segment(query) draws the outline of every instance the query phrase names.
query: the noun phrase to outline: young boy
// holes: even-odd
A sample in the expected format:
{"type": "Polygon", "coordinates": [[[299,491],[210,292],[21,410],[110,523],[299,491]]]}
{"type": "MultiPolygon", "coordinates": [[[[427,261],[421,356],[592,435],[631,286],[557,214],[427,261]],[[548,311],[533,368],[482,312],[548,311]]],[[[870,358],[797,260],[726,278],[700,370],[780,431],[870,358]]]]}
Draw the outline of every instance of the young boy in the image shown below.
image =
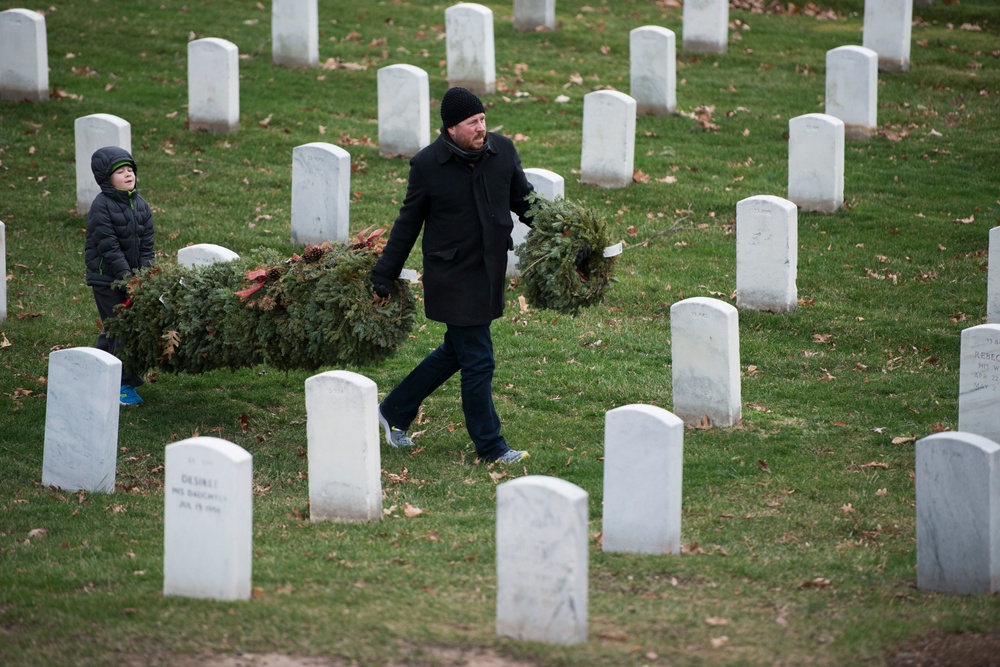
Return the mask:
{"type": "MultiPolygon", "coordinates": [[[[97,149],[91,158],[91,168],[101,191],[95,198],[88,212],[85,249],[86,281],[92,287],[99,315],[102,322],[116,315],[116,307],[128,298],[127,290],[111,284],[130,277],[133,271],[154,262],[154,228],[150,205],[136,192],[137,172],[136,164],[129,152],[120,147],[111,146],[97,149]]],[[[145,381],[132,369],[122,368],[120,403],[124,405],[139,405],[144,402],[135,389],[145,381]]],[[[96,347],[112,354],[120,347],[120,340],[109,341],[102,326],[97,339],[96,347]]]]}

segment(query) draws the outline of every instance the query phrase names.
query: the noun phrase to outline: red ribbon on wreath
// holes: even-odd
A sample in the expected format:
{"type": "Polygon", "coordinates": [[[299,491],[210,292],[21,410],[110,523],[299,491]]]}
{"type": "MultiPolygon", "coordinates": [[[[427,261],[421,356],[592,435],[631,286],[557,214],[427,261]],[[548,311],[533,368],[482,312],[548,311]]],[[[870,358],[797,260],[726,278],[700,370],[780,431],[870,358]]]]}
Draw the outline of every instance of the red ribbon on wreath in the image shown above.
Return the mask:
{"type": "Polygon", "coordinates": [[[267,271],[263,269],[255,269],[257,270],[248,271],[245,278],[256,282],[248,288],[243,290],[237,291],[236,295],[242,299],[246,298],[263,287],[266,281],[267,271]]]}

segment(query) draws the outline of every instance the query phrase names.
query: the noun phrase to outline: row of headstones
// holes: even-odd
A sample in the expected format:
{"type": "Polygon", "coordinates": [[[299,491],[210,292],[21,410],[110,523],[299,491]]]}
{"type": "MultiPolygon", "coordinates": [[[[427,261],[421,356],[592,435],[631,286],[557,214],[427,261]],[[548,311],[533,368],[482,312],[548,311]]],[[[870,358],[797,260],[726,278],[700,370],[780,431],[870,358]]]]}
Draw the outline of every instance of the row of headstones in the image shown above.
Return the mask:
{"type": "MultiPolygon", "coordinates": [[[[349,234],[351,156],[346,150],[328,142],[312,142],[294,148],[292,169],[291,242],[304,244],[335,240],[345,242],[349,234]]],[[[844,122],[826,114],[807,114],[789,120],[788,199],[804,210],[835,212],[843,202],[844,176],[844,122]]],[[[635,138],[635,99],[616,91],[596,91],[585,95],[581,168],[581,182],[611,187],[623,187],[632,181],[635,138]]],[[[131,124],[112,114],[98,113],[75,119],[76,202],[78,212],[85,213],[99,190],[90,167],[90,159],[95,150],[109,144],[131,150],[131,124]]],[[[420,96],[422,114],[427,115],[427,96],[420,96]]]]}
{"type": "MultiPolygon", "coordinates": [[[[189,112],[191,128],[230,133],[238,128],[238,50],[234,44],[216,37],[189,42],[189,112]]],[[[41,101],[49,98],[47,39],[44,15],[21,8],[0,12],[0,99],[41,101]]],[[[462,3],[445,9],[447,66],[450,85],[460,85],[479,93],[494,93],[496,79],[492,9],[476,3],[462,3]]],[[[318,37],[319,33],[318,0],[274,0],[272,4],[272,63],[293,67],[313,67],[319,63],[318,37]]],[[[888,71],[908,71],[913,0],[866,0],[862,44],[878,54],[879,68],[888,71]]],[[[682,20],[683,46],[686,51],[724,53],[727,49],[729,22],[729,0],[691,0],[685,4],[682,20]]],[[[555,28],[555,0],[514,0],[514,29],[521,31],[555,28]]]]}
{"type": "MultiPolygon", "coordinates": [[[[43,471],[43,483],[108,491],[114,490],[118,428],[117,415],[121,362],[111,355],[89,347],[55,351],[50,356],[43,471]]],[[[738,311],[734,306],[714,298],[694,297],[675,302],[670,309],[673,412],[690,426],[708,418],[714,426],[733,427],[742,421],[738,311]]],[[[989,323],[966,328],[961,335],[958,399],[958,430],[1000,442],[1000,324],[989,323]]],[[[203,254],[196,259],[193,251],[185,260],[193,265],[213,261],[203,254]]],[[[214,246],[211,250],[233,252],[214,246]]]]}
{"type": "MultiPolygon", "coordinates": [[[[826,114],[808,114],[790,120],[788,197],[806,210],[833,212],[842,206],[844,181],[844,138],[865,138],[875,133],[877,110],[877,73],[875,52],[863,47],[845,46],[827,52],[826,114]]],[[[674,34],[665,28],[647,25],[631,31],[631,96],[615,91],[596,91],[585,95],[581,163],[581,182],[606,187],[625,187],[633,180],[636,120],[637,113],[674,113],[676,72],[674,34]]],[[[382,155],[411,156],[430,142],[428,73],[412,65],[391,65],[378,70],[378,108],[379,150],[382,155]]],[[[224,84],[226,63],[239,67],[235,46],[213,37],[188,43],[193,60],[189,60],[190,126],[194,129],[234,129],[239,125],[238,71],[232,70],[232,85],[224,84]],[[215,109],[203,109],[194,98],[202,98],[215,109]]],[[[77,158],[78,210],[85,211],[96,192],[88,169],[90,153],[78,149],[77,158]]],[[[332,201],[336,213],[344,211],[349,198],[347,174],[333,182],[344,188],[340,198],[332,201]]],[[[127,145],[125,136],[101,138],[100,145],[127,145]]],[[[103,130],[89,127],[90,134],[125,134],[125,128],[103,130]]],[[[93,114],[92,120],[110,121],[108,114],[93,114]]],[[[340,162],[349,159],[344,151],[330,158],[340,162]]]]}
{"type": "MultiPolygon", "coordinates": [[[[239,119],[238,49],[233,43],[217,38],[205,38],[188,43],[189,105],[189,129],[223,132],[237,131],[239,119]]],[[[394,65],[379,71],[379,118],[381,151],[385,154],[411,155],[428,143],[428,126],[426,74],[414,66],[394,65]]],[[[870,134],[874,129],[876,109],[877,53],[864,47],[842,47],[827,53],[827,113],[846,121],[848,136],[870,134]]],[[[659,26],[646,26],[630,31],[630,57],[631,96],[636,100],[638,113],[666,114],[676,111],[675,34],[659,26]]],[[[314,64],[315,39],[309,36],[316,32],[315,4],[300,7],[287,1],[275,3],[273,10],[275,61],[281,64],[314,64]]],[[[465,53],[471,49],[483,49],[484,39],[468,39],[470,22],[486,8],[470,3],[448,8],[455,28],[447,32],[461,45],[453,49],[455,65],[449,67],[449,83],[484,92],[485,81],[470,83],[473,76],[462,72],[461,64],[468,62],[482,63],[482,57],[465,53]]],[[[14,36],[39,23],[44,35],[44,17],[29,21],[24,10],[10,10],[0,13],[0,43],[5,43],[1,36],[11,33],[0,53],[0,61],[24,62],[13,49],[27,50],[14,36]]],[[[1,67],[13,79],[15,68],[1,67]]],[[[491,18],[488,27],[479,26],[492,37],[491,18]]],[[[697,10],[685,13],[685,17],[696,16],[697,10]]],[[[0,92],[5,88],[0,78],[0,92]]]]}
{"type": "MultiPolygon", "coordinates": [[[[877,111],[877,72],[875,52],[863,47],[843,46],[827,53],[826,114],[806,114],[790,120],[788,197],[805,210],[835,212],[842,206],[844,183],[844,138],[866,138],[875,132],[877,111]]],[[[610,188],[625,187],[633,180],[636,121],[637,113],[674,113],[676,106],[675,34],[663,27],[647,26],[631,31],[631,95],[609,90],[591,92],[584,97],[583,139],[581,157],[581,182],[610,188]]],[[[213,131],[236,131],[239,122],[238,57],[235,45],[216,38],[206,38],[189,42],[189,128],[213,131]]],[[[391,65],[378,71],[378,107],[379,151],[384,155],[411,156],[430,142],[429,83],[426,71],[411,65],[391,65]]],[[[85,211],[96,192],[89,170],[90,152],[81,149],[79,135],[119,134],[118,138],[102,136],[94,148],[106,145],[129,146],[122,121],[106,114],[93,114],[89,120],[119,123],[117,128],[80,127],[78,118],[77,183],[78,210],[85,211]]],[[[332,182],[338,186],[327,201],[333,213],[346,215],[350,172],[346,172],[332,182]]],[[[325,159],[336,163],[349,162],[347,153],[339,149],[325,159]]],[[[321,142],[308,146],[330,146],[321,142]]]]}
{"type": "MultiPolygon", "coordinates": [[[[863,46],[877,53],[878,67],[881,71],[898,72],[908,71],[909,65],[913,0],[865,0],[863,31],[863,46]]],[[[684,4],[682,23],[683,35],[683,48],[687,51],[696,51],[712,53],[725,53],[727,49],[729,22],[729,0],[687,0],[684,4]]]]}
{"type": "MultiPolygon", "coordinates": [[[[797,304],[797,210],[792,202],[773,196],[763,195],[744,199],[737,203],[736,263],[737,307],[778,313],[794,309],[797,304]]],[[[1000,324],[1000,227],[994,227],[989,234],[987,309],[987,324],[1000,324]]],[[[238,253],[218,245],[202,243],[178,249],[178,263],[184,266],[198,266],[219,261],[230,261],[239,257],[238,253]]],[[[539,194],[547,200],[562,198],[564,185],[562,178],[548,170],[528,168],[525,172],[539,194]]],[[[5,224],[0,221],[0,276],[5,277],[0,282],[0,323],[7,318],[6,249],[5,224]]],[[[511,250],[508,259],[508,275],[518,275],[518,256],[511,250]]],[[[524,243],[527,227],[515,220],[516,244],[524,243]]]]}
{"type": "MultiPolygon", "coordinates": [[[[165,462],[165,592],[201,597],[246,597],[249,593],[249,548],[251,512],[252,457],[238,446],[215,438],[197,437],[167,446],[165,462]],[[246,564],[234,568],[241,576],[224,571],[228,562],[246,564]]],[[[606,456],[605,549],[646,553],[679,553],[683,421],[664,409],[636,404],[608,412],[606,456]],[[664,476],[648,474],[651,465],[664,476]],[[636,506],[636,492],[645,500],[636,506]],[[631,465],[642,460],[641,471],[631,465]]],[[[308,378],[305,383],[308,452],[310,515],[312,521],[372,522],[382,518],[377,386],[371,379],[348,371],[329,371],[308,378]]],[[[119,413],[117,394],[122,362],[102,350],[80,347],[54,351],[50,357],[42,484],[69,490],[114,493],[119,413]]]]}
{"type": "MultiPolygon", "coordinates": [[[[781,313],[796,308],[797,238],[797,209],[815,209],[821,204],[832,206],[842,201],[843,147],[843,123],[822,114],[810,114],[790,120],[789,189],[799,194],[785,199],[773,196],[754,196],[740,201],[737,206],[737,307],[781,313]],[[826,196],[810,190],[822,188],[832,191],[826,196]],[[835,158],[832,162],[824,158],[832,152],[835,158]]],[[[299,245],[333,240],[346,243],[349,233],[351,156],[343,148],[324,142],[314,142],[293,148],[292,168],[291,241],[299,245]]],[[[89,168],[90,155],[100,146],[119,145],[128,149],[131,142],[130,124],[110,114],[94,114],[76,120],[77,207],[94,198],[96,185],[89,168]]],[[[584,147],[593,151],[595,165],[602,164],[617,143],[609,137],[617,131],[612,117],[624,109],[600,103],[592,109],[587,106],[591,98],[615,102],[629,97],[613,91],[597,91],[586,96],[584,126],[584,147]],[[601,134],[600,150],[587,142],[588,127],[601,134]]],[[[565,185],[563,177],[547,169],[528,168],[524,171],[538,194],[551,201],[564,197],[565,185]]],[[[994,304],[999,302],[1000,260],[994,260],[988,278],[988,322],[994,322],[994,304]]],[[[519,247],[525,241],[528,227],[514,219],[514,247],[519,247]]],[[[509,251],[507,274],[519,275],[517,250],[509,251]]],[[[992,242],[995,232],[991,232],[991,255],[1000,251],[1000,242],[992,242]]]]}
{"type": "MultiPolygon", "coordinates": [[[[827,53],[827,114],[807,114],[789,120],[788,198],[804,210],[834,212],[842,206],[844,183],[844,137],[871,136],[875,127],[877,86],[876,52],[863,47],[846,46],[827,53]]],[[[636,113],[672,113],[675,106],[675,40],[673,32],[653,25],[633,30],[630,37],[632,96],[615,91],[596,91],[585,96],[580,182],[607,187],[624,187],[633,181],[636,113]]],[[[216,37],[189,42],[189,128],[213,131],[236,131],[239,122],[238,57],[237,46],[216,37]]],[[[429,143],[429,90],[427,73],[410,65],[394,65],[378,71],[380,151],[384,154],[411,155],[429,143]]],[[[349,192],[349,154],[330,144],[318,142],[304,146],[299,164],[317,166],[320,182],[331,184],[322,198],[300,197],[300,216],[295,216],[296,198],[293,193],[293,242],[314,242],[335,238],[346,241],[349,192]],[[303,235],[296,234],[295,218],[303,220],[303,235]]],[[[84,213],[97,192],[88,166],[92,150],[108,144],[130,147],[130,129],[125,121],[103,113],[77,120],[77,207],[84,213]]],[[[462,18],[469,11],[476,15],[489,9],[470,3],[451,7],[447,11],[462,18]]],[[[466,28],[467,19],[455,18],[457,24],[466,28]]],[[[469,84],[452,76],[451,84],[469,84]]]]}
{"type": "MultiPolygon", "coordinates": [[[[115,487],[121,361],[111,354],[89,347],[77,347],[51,352],[49,359],[48,384],[43,461],[43,484],[112,493],[115,487]]],[[[741,420],[737,310],[731,305],[712,298],[694,297],[677,302],[671,308],[674,413],[690,425],[707,416],[718,426],[734,426],[741,420]]],[[[368,438],[367,426],[367,408],[358,411],[358,418],[349,409],[346,413],[309,409],[317,394],[310,390],[311,379],[307,384],[307,411],[314,416],[309,421],[310,440],[320,442],[334,433],[340,437],[353,434],[377,450],[377,439],[368,438]],[[349,425],[360,419],[354,431],[349,425]]],[[[178,260],[190,267],[235,258],[236,254],[220,246],[204,244],[182,249],[178,260]]],[[[341,464],[331,467],[350,478],[365,479],[341,464]]],[[[354,486],[341,480],[332,486],[344,492],[354,486]]],[[[321,512],[325,504],[317,500],[312,503],[313,511],[321,512]]],[[[317,473],[310,481],[318,483],[322,476],[317,473]]]]}
{"type": "MultiPolygon", "coordinates": [[[[496,514],[497,634],[527,640],[569,644],[587,641],[588,583],[588,493],[568,481],[546,476],[526,476],[498,486],[496,514]]],[[[252,590],[252,456],[238,445],[218,438],[196,437],[168,445],[165,450],[164,521],[164,595],[229,600],[249,599],[252,590]]],[[[980,435],[961,431],[931,435],[916,443],[917,580],[920,588],[959,593],[1000,592],[1000,528],[992,518],[1000,509],[1000,497],[993,491],[1000,482],[1000,444],[980,435]]],[[[679,554],[681,541],[684,422],[673,413],[653,405],[626,405],[605,413],[602,549],[610,553],[679,554]]],[[[377,419],[377,386],[369,378],[347,371],[329,371],[306,379],[310,521],[373,522],[382,517],[381,465],[377,419]]],[[[74,491],[82,486],[69,477],[97,457],[112,461],[95,491],[114,491],[114,455],[117,443],[117,387],[120,362],[107,353],[87,347],[55,351],[50,358],[50,387],[42,483],[74,491]],[[70,429],[78,433],[105,428],[110,442],[101,453],[80,449],[70,429]],[[50,440],[49,432],[63,428],[60,447],[50,440]],[[73,419],[59,419],[58,411],[70,409],[73,419]]],[[[994,372],[1000,372],[1000,339],[993,339],[994,372]]],[[[1000,325],[988,334],[1000,338],[1000,325]]]]}
{"type": "MultiPolygon", "coordinates": [[[[631,182],[634,146],[634,113],[674,113],[676,105],[675,33],[656,26],[644,26],[630,32],[630,57],[631,96],[636,105],[624,120],[625,142],[616,130],[606,137],[584,130],[584,137],[594,137],[584,144],[582,182],[620,188],[631,182]],[[616,148],[613,161],[603,159],[608,146],[616,148]]],[[[239,126],[239,92],[238,49],[233,43],[217,38],[203,38],[188,43],[189,129],[233,133],[239,126]]],[[[426,73],[411,65],[395,65],[379,70],[379,104],[380,152],[389,155],[412,155],[429,142],[429,99],[426,73]]],[[[869,136],[875,131],[878,57],[872,48],[848,46],[827,53],[827,113],[844,121],[848,138],[869,136]]],[[[495,74],[476,80],[477,73],[467,72],[470,66],[487,67],[492,46],[492,11],[473,2],[446,9],[448,21],[449,85],[463,85],[477,92],[493,93],[495,74]]],[[[291,45],[304,43],[290,36],[316,19],[314,8],[301,15],[279,3],[274,8],[274,41],[288,57],[281,62],[301,62],[291,45]]],[[[594,98],[592,127],[605,127],[601,110],[613,103],[594,98]]],[[[624,110],[611,108],[606,112],[620,117],[624,110]]],[[[684,17],[697,16],[700,10],[693,8],[684,17]]],[[[21,25],[23,16],[16,13],[17,24],[21,25]]],[[[726,14],[729,5],[722,1],[726,14]]]]}

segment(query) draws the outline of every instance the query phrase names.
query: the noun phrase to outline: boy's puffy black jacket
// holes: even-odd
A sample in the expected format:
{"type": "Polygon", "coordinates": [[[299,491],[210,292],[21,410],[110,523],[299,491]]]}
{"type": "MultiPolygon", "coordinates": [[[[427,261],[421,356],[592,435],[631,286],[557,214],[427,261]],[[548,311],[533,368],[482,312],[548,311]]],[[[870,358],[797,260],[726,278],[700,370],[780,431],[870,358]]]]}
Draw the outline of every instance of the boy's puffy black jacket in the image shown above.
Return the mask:
{"type": "Polygon", "coordinates": [[[95,178],[102,191],[96,196],[88,212],[85,249],[86,279],[88,286],[108,286],[116,280],[127,278],[134,269],[143,267],[154,262],[154,231],[152,214],[149,205],[135,190],[129,191],[117,190],[111,185],[110,177],[114,170],[124,164],[129,164],[137,171],[135,162],[129,152],[119,147],[103,147],[92,155],[91,166],[95,178]]]}

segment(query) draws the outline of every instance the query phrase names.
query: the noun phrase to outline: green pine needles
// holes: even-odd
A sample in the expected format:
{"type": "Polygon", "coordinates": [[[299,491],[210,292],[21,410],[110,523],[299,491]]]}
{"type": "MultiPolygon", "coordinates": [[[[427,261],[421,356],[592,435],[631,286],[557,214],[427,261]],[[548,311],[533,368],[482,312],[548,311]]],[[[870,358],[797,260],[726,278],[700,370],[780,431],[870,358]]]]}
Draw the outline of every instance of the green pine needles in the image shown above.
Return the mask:
{"type": "Polygon", "coordinates": [[[526,299],[533,306],[573,314],[586,307],[600,302],[611,285],[615,257],[604,257],[603,250],[614,242],[609,235],[607,223],[596,211],[581,202],[562,198],[552,202],[532,193],[529,198],[533,223],[524,243],[518,248],[519,262],[526,299]],[[592,251],[578,267],[578,254],[588,246],[592,251]]]}
{"type": "Polygon", "coordinates": [[[376,299],[367,278],[379,255],[377,245],[363,239],[354,245],[325,244],[306,247],[302,254],[288,259],[271,250],[262,249],[235,261],[191,268],[165,264],[143,269],[128,282],[130,299],[117,316],[106,323],[109,337],[120,339],[122,364],[139,372],[153,367],[165,372],[199,373],[221,368],[237,369],[265,364],[281,369],[313,370],[322,366],[375,363],[391,356],[408,335],[414,320],[416,300],[406,281],[397,281],[397,292],[387,301],[376,299]]]}

